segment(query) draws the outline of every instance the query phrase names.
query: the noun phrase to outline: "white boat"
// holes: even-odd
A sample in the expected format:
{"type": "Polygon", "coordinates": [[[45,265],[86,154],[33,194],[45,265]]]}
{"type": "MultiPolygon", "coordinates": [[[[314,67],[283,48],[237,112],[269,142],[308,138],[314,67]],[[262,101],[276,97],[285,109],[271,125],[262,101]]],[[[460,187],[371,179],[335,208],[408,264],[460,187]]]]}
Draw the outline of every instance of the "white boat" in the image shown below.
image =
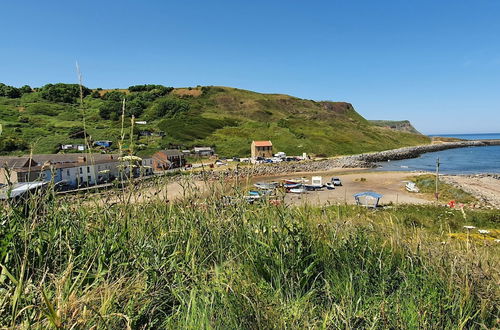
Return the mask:
{"type": "Polygon", "coordinates": [[[259,189],[269,190],[270,189],[275,189],[277,187],[278,183],[276,182],[269,182],[271,183],[263,182],[258,182],[254,184],[255,187],[259,189]]]}
{"type": "Polygon", "coordinates": [[[309,181],[307,178],[303,177],[301,178],[287,179],[283,181],[286,183],[305,183],[309,181]]]}
{"type": "Polygon", "coordinates": [[[295,188],[289,189],[289,192],[292,193],[296,193],[300,194],[305,193],[308,191],[303,187],[298,187],[300,188],[295,188]]]}
{"type": "Polygon", "coordinates": [[[406,183],[405,187],[407,191],[412,192],[418,193],[419,191],[419,189],[414,182],[409,181],[409,182],[406,183]]]}
{"type": "Polygon", "coordinates": [[[335,188],[335,187],[334,183],[330,182],[327,182],[325,185],[325,187],[329,190],[334,190],[335,188]]]}

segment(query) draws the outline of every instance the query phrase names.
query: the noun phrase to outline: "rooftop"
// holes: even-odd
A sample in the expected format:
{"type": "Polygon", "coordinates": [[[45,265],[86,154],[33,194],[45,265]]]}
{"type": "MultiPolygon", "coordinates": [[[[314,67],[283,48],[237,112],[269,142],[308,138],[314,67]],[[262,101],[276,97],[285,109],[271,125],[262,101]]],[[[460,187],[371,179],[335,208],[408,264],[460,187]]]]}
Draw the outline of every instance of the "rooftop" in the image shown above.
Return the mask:
{"type": "Polygon", "coordinates": [[[272,146],[272,142],[270,141],[253,141],[254,145],[258,147],[270,147],[272,146]]]}

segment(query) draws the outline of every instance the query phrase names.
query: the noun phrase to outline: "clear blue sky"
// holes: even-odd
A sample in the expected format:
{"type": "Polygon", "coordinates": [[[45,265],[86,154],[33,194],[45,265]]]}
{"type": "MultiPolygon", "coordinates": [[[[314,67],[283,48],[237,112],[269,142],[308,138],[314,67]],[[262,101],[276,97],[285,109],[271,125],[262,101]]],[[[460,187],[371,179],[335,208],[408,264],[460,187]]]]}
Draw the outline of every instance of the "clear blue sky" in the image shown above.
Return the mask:
{"type": "Polygon", "coordinates": [[[350,101],[362,115],[369,119],[409,119],[424,133],[500,132],[500,1],[423,0],[365,1],[239,1],[235,0],[213,1],[37,1],[20,1],[3,1],[0,5],[0,82],[17,86],[28,84],[35,87],[54,82],[76,83],[75,60],[79,61],[84,77],[84,84],[90,87],[113,88],[145,83],[153,83],[171,86],[223,85],[269,93],[284,93],[308,99],[350,101]]]}

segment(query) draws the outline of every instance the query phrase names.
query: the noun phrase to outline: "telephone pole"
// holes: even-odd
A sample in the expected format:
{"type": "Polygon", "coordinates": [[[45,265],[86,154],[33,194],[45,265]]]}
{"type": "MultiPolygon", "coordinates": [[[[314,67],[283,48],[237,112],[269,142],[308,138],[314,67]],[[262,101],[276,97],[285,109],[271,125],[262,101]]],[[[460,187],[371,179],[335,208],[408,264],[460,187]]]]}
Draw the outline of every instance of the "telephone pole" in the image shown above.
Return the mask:
{"type": "Polygon", "coordinates": [[[435,188],[435,192],[436,204],[438,203],[439,197],[438,186],[439,174],[439,170],[440,162],[438,157],[436,160],[436,171],[435,188]]]}

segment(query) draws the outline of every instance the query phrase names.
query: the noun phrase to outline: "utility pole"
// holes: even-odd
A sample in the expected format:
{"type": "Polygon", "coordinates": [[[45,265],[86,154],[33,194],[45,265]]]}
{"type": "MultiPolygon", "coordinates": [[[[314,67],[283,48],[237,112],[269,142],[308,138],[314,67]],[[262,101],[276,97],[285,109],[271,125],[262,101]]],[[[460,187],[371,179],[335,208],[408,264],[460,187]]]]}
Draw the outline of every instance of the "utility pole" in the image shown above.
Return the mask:
{"type": "Polygon", "coordinates": [[[436,171],[435,188],[435,192],[436,204],[438,203],[439,197],[438,187],[439,173],[439,168],[440,164],[439,159],[438,157],[436,160],[436,171]]]}

